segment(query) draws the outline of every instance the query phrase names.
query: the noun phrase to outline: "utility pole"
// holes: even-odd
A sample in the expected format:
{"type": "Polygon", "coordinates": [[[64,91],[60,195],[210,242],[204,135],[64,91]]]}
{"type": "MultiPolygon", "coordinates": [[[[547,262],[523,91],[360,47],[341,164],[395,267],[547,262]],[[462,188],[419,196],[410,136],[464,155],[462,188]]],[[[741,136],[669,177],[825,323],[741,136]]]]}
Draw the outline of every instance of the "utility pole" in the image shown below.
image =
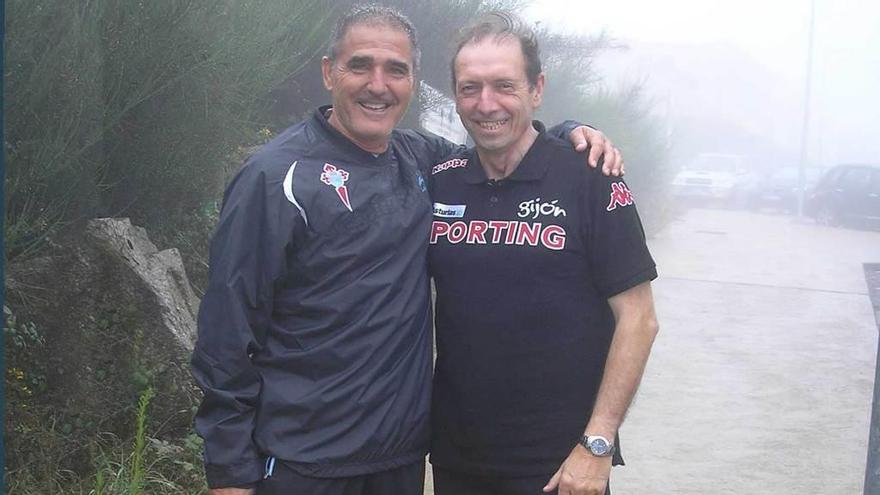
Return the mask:
{"type": "Polygon", "coordinates": [[[799,168],[798,187],[799,191],[798,198],[798,207],[797,211],[799,221],[803,218],[804,203],[806,191],[806,177],[807,151],[809,127],[812,85],[813,61],[814,30],[815,24],[815,0],[811,0],[810,5],[810,21],[808,39],[808,44],[804,100],[804,109],[801,138],[800,161],[799,168]]]}

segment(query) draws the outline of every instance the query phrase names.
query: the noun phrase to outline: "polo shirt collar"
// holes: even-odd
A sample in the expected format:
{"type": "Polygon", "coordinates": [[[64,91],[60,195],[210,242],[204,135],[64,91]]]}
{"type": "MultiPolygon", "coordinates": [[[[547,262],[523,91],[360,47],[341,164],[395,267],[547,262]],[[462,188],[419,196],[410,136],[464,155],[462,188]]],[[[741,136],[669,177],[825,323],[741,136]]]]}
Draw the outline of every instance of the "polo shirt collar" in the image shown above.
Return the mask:
{"type": "MultiPolygon", "coordinates": [[[[511,175],[498,181],[534,181],[543,178],[549,168],[550,159],[546,152],[549,148],[551,138],[547,136],[544,124],[534,119],[532,125],[539,134],[517,167],[511,175]]],[[[464,181],[469,184],[481,184],[490,182],[481,164],[477,150],[473,147],[470,151],[471,155],[464,172],[464,181]]]]}

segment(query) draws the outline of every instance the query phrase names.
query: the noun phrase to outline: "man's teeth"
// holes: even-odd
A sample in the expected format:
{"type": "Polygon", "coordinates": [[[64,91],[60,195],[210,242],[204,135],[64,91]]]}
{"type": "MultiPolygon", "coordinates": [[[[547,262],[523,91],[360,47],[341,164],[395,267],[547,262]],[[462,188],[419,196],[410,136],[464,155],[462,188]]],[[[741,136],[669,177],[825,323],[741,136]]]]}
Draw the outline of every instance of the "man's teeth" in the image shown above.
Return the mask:
{"type": "Polygon", "coordinates": [[[384,110],[390,106],[387,104],[377,104],[365,103],[361,102],[360,105],[369,110],[377,111],[381,111],[384,110]]]}
{"type": "Polygon", "coordinates": [[[507,123],[507,119],[502,120],[490,121],[485,121],[479,122],[479,126],[483,129],[493,131],[491,130],[496,130],[502,126],[507,123]]]}

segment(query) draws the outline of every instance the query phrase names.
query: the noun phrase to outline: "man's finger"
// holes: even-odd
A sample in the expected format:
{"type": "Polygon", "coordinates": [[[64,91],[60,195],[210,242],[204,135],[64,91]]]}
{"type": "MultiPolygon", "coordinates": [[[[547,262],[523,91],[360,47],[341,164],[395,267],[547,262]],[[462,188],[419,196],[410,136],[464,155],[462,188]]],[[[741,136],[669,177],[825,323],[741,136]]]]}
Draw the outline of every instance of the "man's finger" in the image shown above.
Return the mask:
{"type": "Polygon", "coordinates": [[[569,134],[569,138],[576,151],[581,152],[587,149],[590,140],[589,138],[590,128],[584,126],[580,126],[573,129],[569,134]]]}
{"type": "Polygon", "coordinates": [[[604,175],[608,176],[612,175],[614,164],[614,158],[613,149],[610,153],[608,150],[604,151],[602,156],[603,158],[602,171],[604,175]]]}
{"type": "Polygon", "coordinates": [[[596,167],[598,163],[600,158],[604,152],[605,148],[605,140],[597,138],[595,136],[591,143],[591,147],[588,160],[591,166],[596,167]]]}
{"type": "Polygon", "coordinates": [[[616,176],[620,176],[620,166],[622,159],[621,155],[618,149],[614,147],[609,154],[605,155],[610,157],[610,159],[606,159],[606,161],[609,165],[610,171],[610,175],[616,176]]]}
{"type": "Polygon", "coordinates": [[[561,467],[551,478],[545,486],[542,491],[548,493],[552,491],[557,488],[561,474],[561,467]]]}
{"type": "Polygon", "coordinates": [[[585,151],[588,147],[587,132],[590,130],[584,126],[576,128],[573,132],[573,138],[572,140],[575,145],[575,150],[579,152],[585,151]]]}

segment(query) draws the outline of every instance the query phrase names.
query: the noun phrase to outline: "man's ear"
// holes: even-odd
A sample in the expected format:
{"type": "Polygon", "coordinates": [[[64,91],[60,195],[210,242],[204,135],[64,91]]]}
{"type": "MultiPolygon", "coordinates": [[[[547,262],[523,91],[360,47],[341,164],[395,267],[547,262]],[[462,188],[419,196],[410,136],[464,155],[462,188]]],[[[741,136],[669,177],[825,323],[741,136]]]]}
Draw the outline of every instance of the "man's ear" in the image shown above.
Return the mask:
{"type": "Polygon", "coordinates": [[[332,91],[333,85],[332,73],[334,62],[326,56],[322,57],[321,66],[323,81],[325,87],[328,91],[332,91]]]}
{"type": "Polygon", "coordinates": [[[533,95],[532,94],[534,108],[536,108],[541,105],[542,102],[545,79],[544,74],[540,73],[534,86],[533,95]]]}

